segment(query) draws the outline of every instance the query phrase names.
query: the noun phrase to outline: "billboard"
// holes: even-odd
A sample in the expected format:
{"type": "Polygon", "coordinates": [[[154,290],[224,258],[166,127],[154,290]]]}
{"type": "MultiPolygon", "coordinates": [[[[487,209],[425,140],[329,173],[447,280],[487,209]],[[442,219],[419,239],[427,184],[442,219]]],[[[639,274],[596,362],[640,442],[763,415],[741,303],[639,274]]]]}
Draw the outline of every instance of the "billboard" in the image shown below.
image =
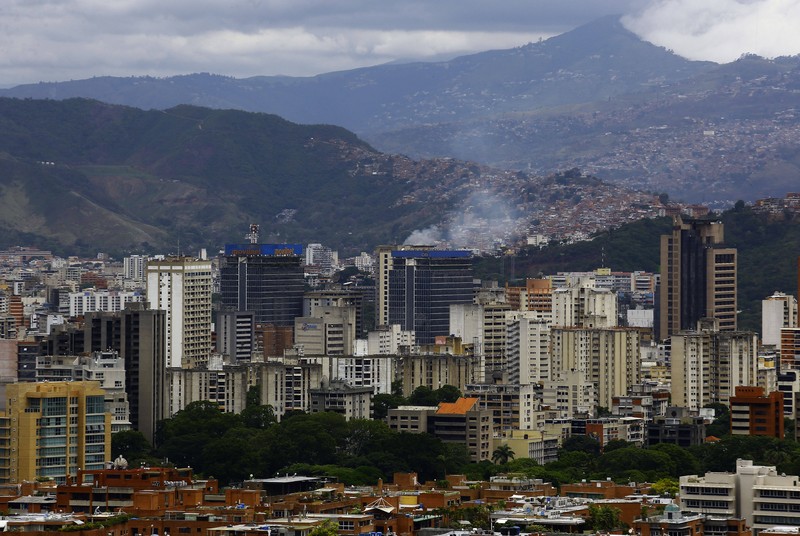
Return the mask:
{"type": "Polygon", "coordinates": [[[225,244],[225,256],[299,256],[303,254],[303,246],[300,244],[253,244],[248,243],[244,244],[225,244]]]}

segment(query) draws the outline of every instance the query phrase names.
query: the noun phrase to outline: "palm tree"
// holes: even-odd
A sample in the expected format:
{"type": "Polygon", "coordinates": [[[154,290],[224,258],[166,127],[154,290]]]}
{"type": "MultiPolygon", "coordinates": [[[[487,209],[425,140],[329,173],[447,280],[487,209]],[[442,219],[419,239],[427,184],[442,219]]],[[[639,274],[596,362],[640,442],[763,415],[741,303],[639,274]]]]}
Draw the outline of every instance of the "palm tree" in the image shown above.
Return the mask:
{"type": "Polygon", "coordinates": [[[507,463],[515,458],[515,454],[512,448],[507,444],[503,444],[496,447],[493,452],[492,456],[492,460],[495,464],[502,465],[507,463]]]}

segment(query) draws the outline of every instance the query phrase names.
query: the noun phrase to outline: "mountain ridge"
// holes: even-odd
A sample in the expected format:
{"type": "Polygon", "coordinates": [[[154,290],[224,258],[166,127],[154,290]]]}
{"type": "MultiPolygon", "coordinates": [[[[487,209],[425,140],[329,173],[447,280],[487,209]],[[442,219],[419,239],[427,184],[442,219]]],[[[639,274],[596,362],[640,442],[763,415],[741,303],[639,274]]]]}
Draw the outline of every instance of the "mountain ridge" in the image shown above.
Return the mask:
{"type": "Polygon", "coordinates": [[[629,192],[574,172],[557,179],[494,169],[471,162],[448,159],[413,160],[405,156],[380,153],[347,129],[329,125],[298,125],[274,115],[182,105],[166,110],[142,110],[84,99],[42,100],[0,98],[0,241],[10,246],[37,236],[36,245],[59,250],[90,247],[129,252],[161,250],[180,243],[183,248],[219,247],[234,239],[252,222],[261,223],[264,240],[279,242],[321,242],[351,254],[388,242],[401,242],[414,231],[437,226],[445,235],[447,229],[474,227],[477,241],[506,243],[530,228],[530,220],[556,204],[579,220],[592,221],[593,199],[608,199],[616,208],[605,219],[589,226],[587,232],[634,212],[633,206],[649,206],[653,196],[629,192]]]}

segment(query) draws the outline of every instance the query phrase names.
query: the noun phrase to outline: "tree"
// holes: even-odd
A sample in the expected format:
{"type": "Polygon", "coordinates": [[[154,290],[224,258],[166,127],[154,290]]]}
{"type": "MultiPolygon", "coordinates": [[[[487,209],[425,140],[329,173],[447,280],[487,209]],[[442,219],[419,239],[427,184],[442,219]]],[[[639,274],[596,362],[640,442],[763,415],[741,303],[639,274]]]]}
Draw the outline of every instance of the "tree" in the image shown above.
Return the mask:
{"type": "Polygon", "coordinates": [[[326,519],[321,523],[316,526],[309,531],[309,536],[338,536],[339,526],[336,521],[330,519],[326,519]]]}
{"type": "Polygon", "coordinates": [[[438,406],[439,400],[435,392],[430,388],[426,386],[418,386],[408,398],[408,404],[419,406],[438,406]]]}
{"type": "Polygon", "coordinates": [[[658,495],[668,494],[672,497],[678,496],[679,488],[679,483],[677,479],[673,478],[662,478],[651,485],[651,492],[658,495]]]}
{"type": "Polygon", "coordinates": [[[622,528],[622,523],[620,518],[621,512],[618,508],[602,505],[599,506],[594,504],[589,506],[589,523],[594,531],[603,532],[609,532],[615,529],[622,528]]]}
{"type": "Polygon", "coordinates": [[[573,435],[563,441],[562,448],[565,451],[576,451],[585,452],[596,456],[600,454],[600,445],[598,440],[592,437],[585,435],[573,435]]]}
{"type": "Polygon", "coordinates": [[[505,464],[514,459],[515,454],[512,448],[507,444],[503,444],[496,447],[493,452],[492,457],[492,461],[496,464],[501,465],[505,464]]]}
{"type": "Polygon", "coordinates": [[[113,460],[120,456],[127,460],[130,467],[136,467],[141,462],[156,461],[152,456],[152,446],[141,432],[134,430],[126,430],[114,433],[111,437],[111,455],[113,460]]]}
{"type": "Polygon", "coordinates": [[[451,403],[457,401],[462,395],[461,391],[457,387],[450,385],[445,385],[435,391],[435,394],[439,402],[446,402],[451,403]]]}
{"type": "Polygon", "coordinates": [[[373,396],[373,419],[380,420],[384,419],[388,414],[388,410],[396,408],[405,403],[405,399],[401,395],[381,393],[373,396]]]}
{"type": "Polygon", "coordinates": [[[276,423],[277,421],[272,406],[268,405],[255,405],[253,406],[248,406],[241,412],[241,416],[243,424],[246,428],[264,429],[276,423]]]}
{"type": "Polygon", "coordinates": [[[618,449],[626,448],[632,445],[628,442],[621,439],[614,439],[605,444],[603,448],[603,453],[608,453],[618,449]]]}

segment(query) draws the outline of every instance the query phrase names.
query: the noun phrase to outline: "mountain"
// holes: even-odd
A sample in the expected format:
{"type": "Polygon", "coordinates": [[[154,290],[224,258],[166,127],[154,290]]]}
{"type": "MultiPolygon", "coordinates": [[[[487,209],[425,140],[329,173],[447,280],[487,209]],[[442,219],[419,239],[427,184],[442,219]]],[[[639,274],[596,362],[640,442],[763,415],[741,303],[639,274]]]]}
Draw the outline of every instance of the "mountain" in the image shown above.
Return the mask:
{"type": "Polygon", "coordinates": [[[33,84],[0,91],[0,95],[22,98],[62,99],[79,96],[146,109],[165,109],[184,104],[272,113],[299,123],[340,125],[353,131],[380,151],[422,159],[449,157],[502,169],[521,170],[541,175],[574,168],[629,189],[667,193],[674,198],[721,207],[738,201],[780,195],[795,190],[800,168],[800,57],[769,59],[749,55],[727,65],[689,61],[641,39],[624,28],[617,17],[606,17],[551,39],[506,50],[489,51],[439,62],[391,64],[308,77],[257,77],[242,79],[203,74],[163,78],[97,78],[67,82],[33,84]]]}
{"type": "Polygon", "coordinates": [[[163,109],[182,104],[273,113],[295,122],[337,124],[366,136],[410,125],[459,121],[510,113],[521,112],[605,99],[669,81],[680,80],[708,69],[712,64],[685,60],[662,48],[643,41],[622,26],[618,17],[606,17],[550,39],[508,50],[489,51],[440,62],[391,64],[306,77],[258,77],[239,79],[207,74],[197,74],[165,78],[137,77],[124,78],[102,77],[76,81],[32,84],[0,91],[0,96],[43,99],[87,98],[146,109],[163,109]]]}
{"type": "Polygon", "coordinates": [[[299,125],[269,114],[212,109],[183,105],[165,110],[142,110],[83,99],[43,100],[0,98],[0,246],[24,243],[80,253],[185,250],[221,247],[224,243],[239,241],[251,222],[261,223],[263,240],[307,243],[321,242],[350,254],[388,242],[400,242],[417,230],[466,245],[483,244],[490,249],[542,225],[587,233],[652,212],[650,196],[621,189],[574,171],[549,178],[497,169],[447,158],[416,161],[406,157],[381,153],[344,128],[324,125],[299,125]],[[568,219],[550,218],[554,206],[568,219]]]}

